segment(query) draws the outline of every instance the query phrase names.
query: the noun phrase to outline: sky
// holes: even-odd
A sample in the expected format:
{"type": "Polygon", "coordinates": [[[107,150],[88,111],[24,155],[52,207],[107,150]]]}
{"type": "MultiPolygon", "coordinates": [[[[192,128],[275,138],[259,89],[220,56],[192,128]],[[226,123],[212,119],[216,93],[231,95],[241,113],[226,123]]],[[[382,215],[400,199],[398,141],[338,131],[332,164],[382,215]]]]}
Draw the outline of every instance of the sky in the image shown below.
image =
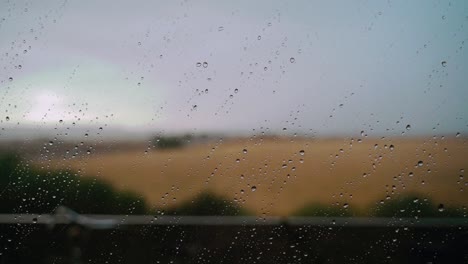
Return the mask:
{"type": "Polygon", "coordinates": [[[468,130],[468,52],[465,44],[468,40],[468,1],[142,1],[0,1],[0,125],[2,138],[17,135],[19,130],[30,130],[34,133],[62,131],[81,133],[89,127],[111,136],[112,131],[127,131],[175,133],[223,132],[228,133],[295,133],[311,135],[344,135],[364,133],[371,135],[467,134],[468,130]]]}

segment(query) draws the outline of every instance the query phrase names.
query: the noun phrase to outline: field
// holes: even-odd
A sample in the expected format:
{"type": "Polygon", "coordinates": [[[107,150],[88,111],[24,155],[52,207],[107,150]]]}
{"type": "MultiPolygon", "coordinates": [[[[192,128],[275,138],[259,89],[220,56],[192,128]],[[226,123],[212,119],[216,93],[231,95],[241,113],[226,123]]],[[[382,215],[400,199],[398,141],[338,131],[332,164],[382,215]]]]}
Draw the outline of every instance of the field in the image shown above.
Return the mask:
{"type": "Polygon", "coordinates": [[[468,147],[466,139],[460,138],[415,138],[407,139],[395,138],[373,139],[350,139],[259,138],[231,139],[208,143],[193,144],[179,149],[163,150],[152,150],[146,153],[144,147],[101,153],[94,153],[79,158],[51,161],[51,167],[69,168],[108,181],[119,189],[132,190],[142,194],[152,206],[163,208],[191,200],[196,195],[205,190],[209,190],[239,203],[244,207],[259,215],[288,215],[306,204],[315,202],[342,206],[346,203],[359,210],[370,206],[383,199],[390,199],[400,193],[417,192],[439,204],[466,206],[468,201],[468,194],[464,180],[459,177],[467,173],[462,170],[468,167],[468,147]]]}

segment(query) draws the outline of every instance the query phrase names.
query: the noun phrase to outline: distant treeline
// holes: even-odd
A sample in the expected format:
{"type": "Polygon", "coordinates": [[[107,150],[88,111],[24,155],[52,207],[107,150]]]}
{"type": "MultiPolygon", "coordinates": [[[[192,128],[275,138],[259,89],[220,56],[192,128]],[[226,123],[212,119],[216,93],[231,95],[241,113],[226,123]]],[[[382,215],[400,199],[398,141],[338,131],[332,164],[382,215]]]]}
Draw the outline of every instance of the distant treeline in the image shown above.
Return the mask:
{"type": "MultiPolygon", "coordinates": [[[[142,196],[132,192],[116,190],[107,182],[91,177],[83,177],[70,170],[42,170],[34,167],[14,154],[0,154],[0,213],[31,213],[38,214],[51,213],[60,205],[64,205],[79,213],[100,214],[156,214],[163,210],[156,208],[150,208],[142,196]]],[[[407,194],[378,202],[366,211],[359,211],[348,205],[329,205],[318,203],[312,203],[296,211],[291,215],[300,216],[338,217],[361,216],[390,217],[466,217],[467,213],[466,208],[452,208],[441,204],[436,205],[431,200],[415,194],[407,194]]],[[[202,193],[193,199],[178,206],[164,210],[164,214],[179,215],[251,215],[252,213],[241,207],[235,202],[211,193],[202,193]]]]}
{"type": "Polygon", "coordinates": [[[153,146],[157,149],[164,149],[179,148],[184,146],[190,143],[194,140],[198,140],[207,138],[209,137],[204,135],[198,136],[196,137],[190,134],[184,134],[186,135],[182,135],[178,136],[177,135],[165,136],[161,136],[163,135],[155,136],[152,140],[153,146]]]}

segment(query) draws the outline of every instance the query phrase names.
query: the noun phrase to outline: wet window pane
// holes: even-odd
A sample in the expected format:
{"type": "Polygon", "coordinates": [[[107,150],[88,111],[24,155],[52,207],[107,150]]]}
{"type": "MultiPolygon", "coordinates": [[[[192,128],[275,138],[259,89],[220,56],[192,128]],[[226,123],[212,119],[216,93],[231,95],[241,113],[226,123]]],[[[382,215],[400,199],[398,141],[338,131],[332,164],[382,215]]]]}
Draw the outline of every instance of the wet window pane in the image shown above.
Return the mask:
{"type": "Polygon", "coordinates": [[[0,3],[0,262],[9,263],[338,263],[465,263],[468,258],[467,182],[468,82],[468,54],[464,43],[468,40],[468,5],[463,1],[299,1],[295,2],[145,1],[5,1],[0,3]]]}

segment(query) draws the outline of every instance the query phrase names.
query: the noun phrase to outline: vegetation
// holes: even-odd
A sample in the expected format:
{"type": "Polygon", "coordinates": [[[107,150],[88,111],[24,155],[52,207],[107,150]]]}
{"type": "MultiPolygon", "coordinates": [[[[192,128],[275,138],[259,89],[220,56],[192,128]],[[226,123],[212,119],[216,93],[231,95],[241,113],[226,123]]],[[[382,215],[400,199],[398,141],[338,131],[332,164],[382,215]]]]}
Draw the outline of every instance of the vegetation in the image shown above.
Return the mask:
{"type": "Polygon", "coordinates": [[[321,204],[319,203],[311,203],[301,208],[294,213],[293,214],[294,216],[298,216],[321,217],[349,217],[354,215],[353,210],[349,207],[341,207],[321,204]]]}
{"type": "Polygon", "coordinates": [[[242,215],[246,215],[249,213],[244,209],[243,209],[233,202],[225,199],[212,193],[206,192],[202,193],[192,200],[174,208],[167,210],[167,214],[188,215],[222,215],[227,216],[242,215]]]}
{"type": "Polygon", "coordinates": [[[186,144],[192,139],[191,135],[186,135],[184,136],[159,136],[154,138],[153,140],[153,144],[156,148],[161,149],[167,149],[178,148],[182,147],[186,144]]]}
{"type": "Polygon", "coordinates": [[[466,211],[458,209],[447,207],[441,204],[440,205],[436,205],[429,199],[416,194],[406,194],[387,200],[383,200],[376,206],[370,209],[370,215],[377,217],[465,217],[466,211]]]}
{"type": "Polygon", "coordinates": [[[45,171],[32,168],[24,161],[14,154],[0,154],[0,213],[51,213],[58,205],[64,205],[79,213],[127,214],[141,214],[146,213],[146,205],[144,199],[140,196],[134,193],[117,191],[109,184],[91,177],[81,177],[70,171],[45,171]]]}

